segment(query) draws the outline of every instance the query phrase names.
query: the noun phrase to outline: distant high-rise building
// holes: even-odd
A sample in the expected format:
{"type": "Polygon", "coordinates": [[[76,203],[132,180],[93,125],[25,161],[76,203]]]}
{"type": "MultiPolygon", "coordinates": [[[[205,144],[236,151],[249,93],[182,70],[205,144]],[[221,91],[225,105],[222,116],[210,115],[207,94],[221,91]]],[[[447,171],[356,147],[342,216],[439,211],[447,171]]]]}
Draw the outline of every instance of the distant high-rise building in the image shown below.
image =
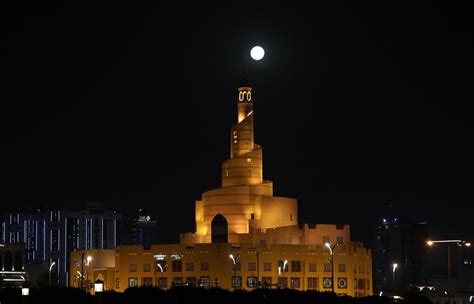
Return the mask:
{"type": "Polygon", "coordinates": [[[412,222],[389,217],[382,219],[376,228],[374,252],[374,260],[375,288],[377,291],[408,290],[413,288],[423,280],[422,273],[423,261],[426,249],[427,227],[426,222],[412,222]]]}
{"type": "Polygon", "coordinates": [[[121,234],[120,245],[142,245],[148,248],[153,244],[158,244],[158,226],[156,221],[152,219],[149,213],[145,212],[140,208],[136,214],[126,215],[122,215],[121,228],[121,234]]]}
{"type": "Polygon", "coordinates": [[[24,243],[25,247],[25,252],[27,261],[31,262],[44,260],[44,228],[43,216],[39,209],[35,212],[25,213],[11,213],[3,216],[2,224],[1,243],[4,244],[11,244],[24,243]]]}
{"type": "Polygon", "coordinates": [[[117,242],[117,230],[121,217],[117,212],[106,210],[101,203],[88,203],[86,208],[77,211],[65,210],[50,210],[45,212],[25,213],[11,213],[3,216],[2,227],[2,243],[7,244],[24,244],[26,252],[26,260],[30,263],[44,262],[45,270],[51,268],[59,285],[66,285],[68,281],[68,267],[70,252],[79,250],[116,248],[117,242]]]}

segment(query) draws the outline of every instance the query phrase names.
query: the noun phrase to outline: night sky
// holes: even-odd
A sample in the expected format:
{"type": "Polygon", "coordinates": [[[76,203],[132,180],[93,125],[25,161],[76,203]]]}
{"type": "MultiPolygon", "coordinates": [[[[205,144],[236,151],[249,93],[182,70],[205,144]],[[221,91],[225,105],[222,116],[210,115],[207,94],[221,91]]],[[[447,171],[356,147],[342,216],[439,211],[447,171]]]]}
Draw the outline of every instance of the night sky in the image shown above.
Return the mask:
{"type": "Polygon", "coordinates": [[[474,164],[472,147],[474,124],[472,117],[473,89],[473,57],[472,12],[469,8],[442,2],[412,3],[408,6],[380,1],[369,4],[357,2],[299,5],[294,2],[226,1],[221,4],[153,1],[154,6],[141,6],[135,2],[99,4],[66,2],[26,4],[9,1],[0,5],[0,44],[1,166],[0,211],[45,207],[62,207],[70,201],[104,201],[107,207],[119,210],[147,209],[159,220],[163,242],[178,241],[178,233],[194,230],[194,202],[204,191],[220,186],[220,163],[229,157],[230,127],[236,120],[236,90],[243,75],[250,80],[254,89],[256,140],[264,149],[264,177],[274,181],[275,195],[296,197],[299,201],[301,222],[347,223],[352,225],[353,238],[370,243],[374,223],[385,215],[425,219],[431,224],[433,236],[473,239],[474,164]],[[250,60],[249,51],[256,44],[266,49],[266,57],[260,62],[250,60]]]}

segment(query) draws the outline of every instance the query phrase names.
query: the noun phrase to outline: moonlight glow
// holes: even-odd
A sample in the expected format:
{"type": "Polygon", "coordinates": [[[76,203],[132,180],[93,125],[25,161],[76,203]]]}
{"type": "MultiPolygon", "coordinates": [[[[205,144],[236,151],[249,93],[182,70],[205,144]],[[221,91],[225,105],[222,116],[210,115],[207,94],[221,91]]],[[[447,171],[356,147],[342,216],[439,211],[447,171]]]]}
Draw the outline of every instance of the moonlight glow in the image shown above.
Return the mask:
{"type": "Polygon", "coordinates": [[[255,60],[261,60],[264,56],[265,53],[263,48],[259,46],[256,46],[252,48],[250,52],[251,57],[255,60]]]}

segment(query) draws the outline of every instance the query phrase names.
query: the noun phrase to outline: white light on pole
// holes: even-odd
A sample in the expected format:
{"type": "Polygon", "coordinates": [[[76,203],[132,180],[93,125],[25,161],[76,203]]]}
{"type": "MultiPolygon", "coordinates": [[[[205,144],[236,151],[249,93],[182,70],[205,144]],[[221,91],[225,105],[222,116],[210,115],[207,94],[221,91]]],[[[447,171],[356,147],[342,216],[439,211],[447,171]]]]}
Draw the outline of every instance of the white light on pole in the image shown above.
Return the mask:
{"type": "Polygon", "coordinates": [[[57,263],[53,262],[52,262],[49,268],[49,284],[51,287],[51,274],[53,266],[57,263]]]}
{"type": "Polygon", "coordinates": [[[393,277],[392,284],[393,284],[392,288],[394,292],[395,290],[395,272],[398,267],[398,264],[397,263],[393,263],[392,265],[393,277]]]}

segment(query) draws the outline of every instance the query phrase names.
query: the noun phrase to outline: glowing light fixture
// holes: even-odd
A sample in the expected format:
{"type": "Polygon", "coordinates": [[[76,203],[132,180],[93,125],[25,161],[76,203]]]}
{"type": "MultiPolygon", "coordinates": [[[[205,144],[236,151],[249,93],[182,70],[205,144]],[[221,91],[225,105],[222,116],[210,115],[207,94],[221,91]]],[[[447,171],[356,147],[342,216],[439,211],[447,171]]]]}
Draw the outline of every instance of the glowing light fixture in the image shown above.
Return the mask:
{"type": "Polygon", "coordinates": [[[94,290],[96,293],[100,293],[103,292],[103,285],[104,287],[103,281],[102,281],[99,279],[95,281],[94,286],[94,290]]]}

